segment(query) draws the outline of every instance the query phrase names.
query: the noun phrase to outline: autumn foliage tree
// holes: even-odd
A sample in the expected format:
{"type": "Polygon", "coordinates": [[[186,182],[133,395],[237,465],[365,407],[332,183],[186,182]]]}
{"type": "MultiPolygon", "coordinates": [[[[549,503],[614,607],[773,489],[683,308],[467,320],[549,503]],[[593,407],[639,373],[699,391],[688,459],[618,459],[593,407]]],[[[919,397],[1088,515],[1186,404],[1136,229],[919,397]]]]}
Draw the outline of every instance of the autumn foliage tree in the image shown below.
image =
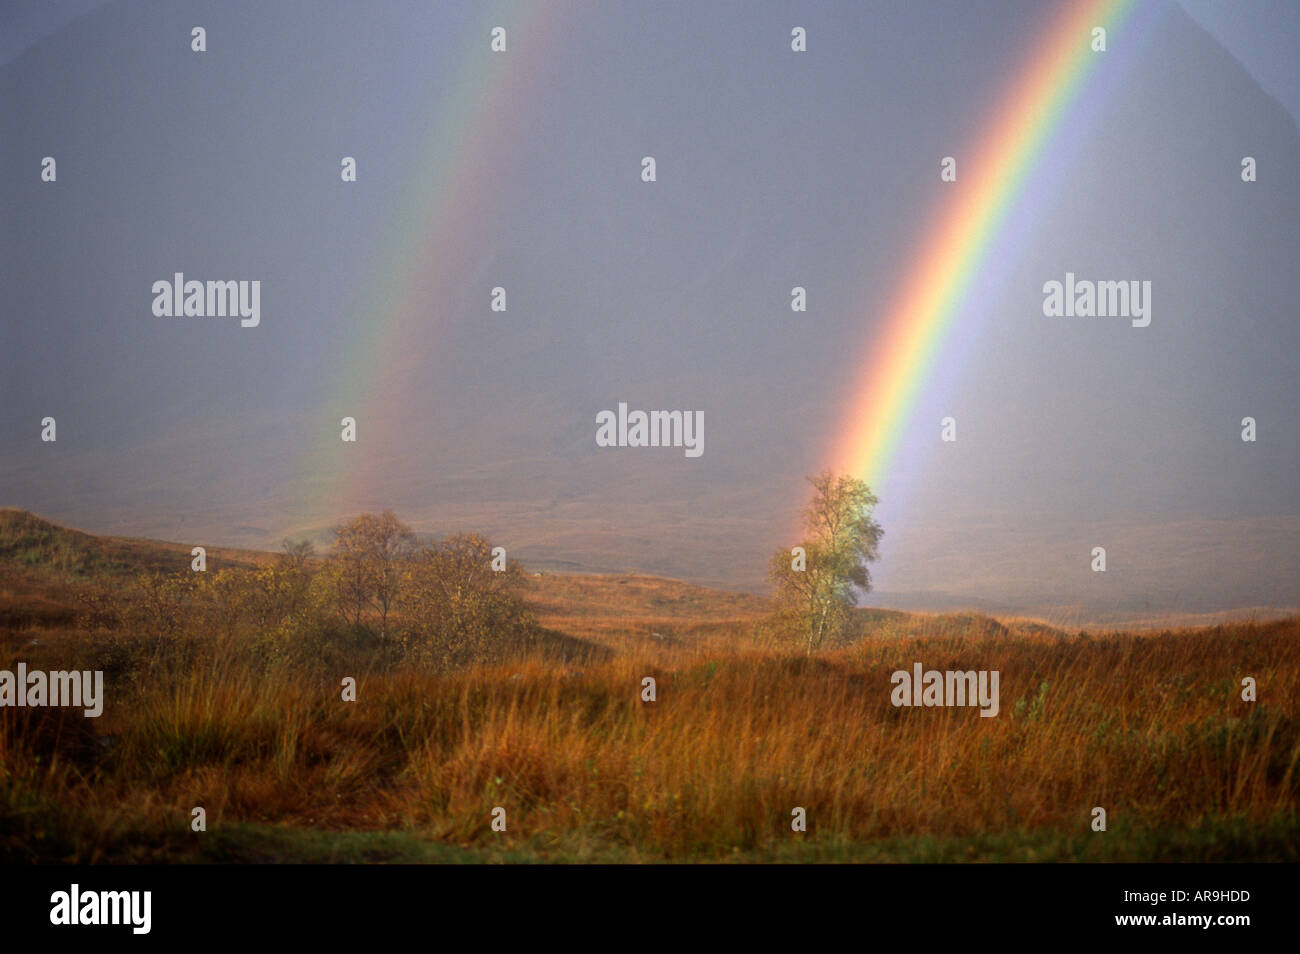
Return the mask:
{"type": "Polygon", "coordinates": [[[453,535],[421,549],[410,562],[404,601],[415,651],[444,666],[485,661],[502,650],[528,638],[533,631],[532,619],[522,596],[523,573],[517,564],[507,562],[503,551],[495,555],[491,543],[475,533],[453,535]]]}
{"type": "Polygon", "coordinates": [[[335,539],[324,559],[317,559],[312,543],[285,540],[280,554],[254,560],[220,561],[201,573],[179,560],[170,573],[155,568],[111,592],[85,589],[80,623],[107,634],[104,653],[116,671],[132,660],[147,668],[210,644],[255,661],[260,666],[320,671],[342,659],[360,659],[381,668],[410,662],[447,671],[537,650],[546,639],[526,604],[523,568],[482,536],[465,532],[420,547],[411,530],[390,511],[361,514],[335,527],[335,539]]]}
{"type": "Polygon", "coordinates": [[[405,565],[414,545],[413,532],[388,509],[381,514],[362,514],[335,529],[335,540],[330,554],[340,615],[354,627],[360,627],[364,612],[372,610],[378,615],[381,636],[387,635],[389,616],[397,600],[404,577],[405,565]]]}
{"type": "Polygon", "coordinates": [[[871,515],[878,500],[862,480],[827,471],[809,479],[815,495],[804,513],[805,538],[794,550],[778,550],[770,560],[770,577],[775,586],[777,603],[785,624],[809,653],[842,636],[859,594],[870,591],[870,575],[867,564],[878,559],[878,547],[883,531],[871,515]]]}

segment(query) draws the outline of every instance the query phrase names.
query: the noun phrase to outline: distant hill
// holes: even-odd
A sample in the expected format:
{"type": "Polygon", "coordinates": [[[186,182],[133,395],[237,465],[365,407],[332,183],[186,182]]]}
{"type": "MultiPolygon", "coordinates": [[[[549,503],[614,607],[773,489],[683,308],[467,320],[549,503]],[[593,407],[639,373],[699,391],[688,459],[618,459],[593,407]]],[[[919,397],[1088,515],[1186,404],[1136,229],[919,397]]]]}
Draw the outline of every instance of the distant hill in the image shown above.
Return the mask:
{"type": "MultiPolygon", "coordinates": [[[[190,563],[193,544],[110,536],[99,536],[61,526],[30,512],[9,508],[0,508],[0,565],[5,564],[57,570],[70,577],[129,575],[148,570],[170,571],[190,563]]],[[[228,565],[251,566],[270,561],[274,554],[260,551],[205,546],[208,559],[222,562],[228,565]]]]}
{"type": "MultiPolygon", "coordinates": [[[[190,567],[192,544],[91,534],[59,525],[30,512],[0,507],[0,623],[71,623],[76,593],[87,586],[125,580],[145,572],[175,573],[190,567]]],[[[544,628],[569,633],[667,638],[681,627],[751,618],[768,612],[768,600],[751,594],[721,591],[676,580],[637,574],[558,574],[529,568],[525,594],[544,628]]],[[[276,559],[276,552],[209,546],[206,555],[209,569],[262,566],[276,559]]]]}
{"type": "MultiPolygon", "coordinates": [[[[730,626],[762,617],[772,609],[769,598],[754,593],[720,589],[665,577],[636,573],[551,572],[526,563],[525,594],[541,625],[555,632],[599,640],[624,639],[670,642],[687,636],[728,631],[730,626]]],[[[128,579],[144,571],[174,572],[190,566],[192,544],[92,534],[62,526],[26,511],[0,507],[0,622],[70,622],[77,589],[89,585],[128,579]]],[[[1053,630],[1178,628],[1221,623],[1233,619],[1278,619],[1291,614],[1276,607],[1243,608],[1235,611],[1168,613],[1144,612],[1142,607],[1118,605],[1108,614],[1084,611],[1083,607],[1037,601],[1038,613],[1017,605],[951,592],[884,591],[867,594],[858,612],[866,630],[903,631],[913,635],[958,629],[997,636],[1001,621],[1013,621],[1021,631],[1037,619],[1053,630]]],[[[208,567],[264,565],[277,557],[273,551],[208,547],[208,567]]]]}

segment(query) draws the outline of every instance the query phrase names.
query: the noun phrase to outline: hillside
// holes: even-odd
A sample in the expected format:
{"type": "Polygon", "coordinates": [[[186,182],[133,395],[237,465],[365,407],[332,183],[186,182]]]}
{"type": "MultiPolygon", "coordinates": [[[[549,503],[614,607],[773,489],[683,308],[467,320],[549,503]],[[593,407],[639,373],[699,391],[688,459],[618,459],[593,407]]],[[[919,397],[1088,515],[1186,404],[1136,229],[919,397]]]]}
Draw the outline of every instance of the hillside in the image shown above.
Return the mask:
{"type": "MultiPolygon", "coordinates": [[[[329,589],[322,604],[266,613],[265,597],[292,598],[292,575],[267,552],[213,550],[207,574],[191,574],[185,544],[92,536],[19,511],[0,512],[0,668],[103,670],[106,703],[99,719],[61,708],[0,708],[0,861],[982,861],[1295,860],[1298,619],[1149,634],[1070,634],[1032,620],[861,608],[846,643],[806,656],[775,630],[764,599],[651,576],[529,573],[520,582],[538,627],[455,634],[466,642],[485,637],[485,655],[441,658],[403,650],[401,632],[420,632],[409,612],[386,627],[341,625],[329,589]],[[1000,672],[996,719],[960,710],[901,709],[891,704],[891,673],[917,665],[1000,672]],[[1100,802],[1112,811],[1114,834],[1098,840],[1086,827],[1087,809],[1100,802]],[[808,836],[790,840],[789,805],[809,807],[808,836]],[[1237,681],[1243,672],[1259,680],[1261,703],[1244,704],[1237,681]],[[207,810],[207,836],[184,838],[194,805],[207,810]],[[490,832],[485,819],[499,805],[511,813],[508,833],[490,832]],[[339,697],[343,676],[356,677],[356,702],[339,697]],[[641,696],[647,675],[657,682],[655,699],[641,696]]],[[[304,570],[313,579],[329,565],[315,559],[304,570]]]]}
{"type": "MultiPolygon", "coordinates": [[[[96,535],[58,525],[33,513],[4,507],[0,511],[0,619],[66,619],[53,609],[59,601],[73,598],[88,586],[124,581],[143,573],[173,573],[190,568],[192,544],[145,539],[96,535]]],[[[706,624],[755,617],[769,610],[766,599],[750,594],[718,590],[679,581],[640,574],[563,574],[530,570],[526,582],[527,598],[544,626],[572,630],[650,635],[690,624],[706,624]]],[[[205,553],[210,572],[226,567],[248,568],[269,565],[277,558],[275,552],[210,546],[205,553]]]]}
{"type": "MultiPolygon", "coordinates": [[[[728,634],[770,612],[771,602],[763,596],[644,574],[610,574],[542,571],[526,567],[525,596],[542,626],[586,640],[624,645],[670,645],[683,637],[728,634]]],[[[0,624],[11,627],[68,625],[73,621],[79,593],[128,581],[142,573],[172,573],[189,568],[191,544],[92,534],[58,525],[33,513],[0,507],[0,624]]],[[[1008,607],[969,597],[872,592],[857,613],[862,633],[925,634],[973,628],[981,632],[1053,632],[1087,630],[1165,630],[1218,625],[1236,619],[1279,620],[1292,614],[1276,608],[1246,608],[1234,612],[1145,615],[1135,611],[1099,623],[1066,606],[1043,614],[1044,618],[1015,613],[1008,607]]],[[[207,549],[208,568],[266,566],[277,558],[275,551],[214,547],[207,549]]]]}

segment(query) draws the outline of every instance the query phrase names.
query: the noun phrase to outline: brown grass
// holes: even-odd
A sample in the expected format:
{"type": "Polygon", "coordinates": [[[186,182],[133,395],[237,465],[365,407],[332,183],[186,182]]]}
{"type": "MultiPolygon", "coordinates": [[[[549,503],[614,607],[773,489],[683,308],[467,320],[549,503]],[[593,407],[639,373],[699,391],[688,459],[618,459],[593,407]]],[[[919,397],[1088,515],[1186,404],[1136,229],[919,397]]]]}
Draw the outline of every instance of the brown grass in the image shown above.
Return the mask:
{"type": "Polygon", "coordinates": [[[137,637],[76,621],[76,596],[117,583],[120,566],[188,564],[188,554],[100,540],[10,515],[0,562],[0,668],[81,669],[112,658],[104,716],[93,721],[64,709],[0,709],[0,860],[184,860],[241,825],[272,825],[345,839],[357,831],[387,831],[458,850],[513,850],[528,858],[654,860],[793,857],[927,859],[922,842],[947,839],[978,857],[1023,857],[1014,844],[1053,845],[1051,857],[1084,858],[1104,844],[1103,859],[1298,857],[1300,770],[1300,618],[1160,633],[1065,634],[1033,621],[863,610],[851,643],[807,658],[783,648],[759,598],[648,577],[530,576],[527,596],[550,635],[544,647],[494,665],[437,675],[409,666],[381,665],[357,648],[315,653],[314,665],[259,663],[237,636],[186,634],[141,653],[137,637]],[[1001,672],[1001,714],[983,719],[975,708],[894,708],[889,675],[918,661],[929,669],[987,669],[1001,672]],[[205,807],[209,832],[190,834],[190,810],[205,807]],[[1106,807],[1110,831],[1089,829],[1093,806],[1106,807]],[[355,704],[339,698],[344,675],[359,680],[355,704]],[[808,832],[791,832],[791,809],[806,808],[808,832]],[[1258,702],[1241,701],[1244,676],[1258,680],[1258,702]],[[657,701],[641,702],[642,678],[657,679],[657,701]],[[507,832],[490,831],[491,811],[506,808],[507,832]]]}
{"type": "Polygon", "coordinates": [[[107,748],[86,740],[87,719],[46,709],[41,732],[6,711],[0,725],[0,757],[12,793],[89,817],[134,817],[184,829],[193,805],[205,806],[211,827],[238,820],[328,829],[397,828],[460,844],[497,840],[571,845],[575,836],[640,858],[689,859],[771,849],[790,839],[791,808],[807,808],[810,838],[843,843],[916,835],[965,837],[1012,830],[1086,833],[1092,807],[1106,806],[1112,824],[1181,828],[1224,817],[1260,821],[1295,814],[1300,750],[1296,713],[1300,620],[1157,636],[886,637],[811,658],[763,649],[729,651],[719,646],[670,647],[563,672],[533,661],[434,678],[415,672],[361,675],[358,702],[343,703],[336,684],[229,668],[217,661],[114,696],[92,733],[111,742],[107,748]],[[975,709],[896,709],[889,703],[890,673],[918,661],[937,669],[999,669],[1002,714],[981,719],[975,709]],[[1242,703],[1239,682],[1247,674],[1259,680],[1260,702],[1242,703]],[[506,807],[510,826],[503,836],[488,829],[492,808],[506,807]],[[640,701],[641,679],[657,678],[658,701],[640,701]]]}

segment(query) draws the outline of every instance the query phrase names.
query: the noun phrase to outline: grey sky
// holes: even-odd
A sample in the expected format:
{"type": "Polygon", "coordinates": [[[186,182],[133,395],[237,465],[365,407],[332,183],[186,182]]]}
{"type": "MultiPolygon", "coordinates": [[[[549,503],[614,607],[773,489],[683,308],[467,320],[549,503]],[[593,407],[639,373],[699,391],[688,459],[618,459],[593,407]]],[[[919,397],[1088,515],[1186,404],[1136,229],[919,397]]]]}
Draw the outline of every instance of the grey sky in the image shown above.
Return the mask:
{"type": "Polygon", "coordinates": [[[1180,5],[1243,65],[1267,93],[1279,101],[1296,120],[1300,123],[1300,5],[1292,0],[1243,0],[1239,3],[1220,0],[1179,0],[1180,5]]]}
{"type": "MultiPolygon", "coordinates": [[[[1275,98],[1296,118],[1300,115],[1300,5],[1290,0],[1177,0],[1195,21],[1236,57],[1267,93],[1275,98]]],[[[0,11],[0,64],[10,61],[34,43],[54,33],[76,18],[113,0],[10,0],[0,11]]]]}
{"type": "MultiPolygon", "coordinates": [[[[1045,3],[570,3],[527,17],[531,5],[389,3],[110,3],[66,17],[21,4],[4,14],[1,77],[4,234],[0,499],[91,530],[269,546],[288,533],[317,533],[359,509],[390,506],[424,532],[483,529],[524,560],[583,569],[637,569],[736,585],[760,585],[769,552],[783,544],[864,367],[864,347],[943,201],[937,160],[970,148],[1051,12],[1045,3]],[[595,448],[594,414],[619,403],[705,412],[706,454],[595,448]],[[152,317],[150,285],[178,270],[192,278],[261,280],[262,325],[152,317]],[[510,50],[493,60],[484,24],[495,16],[510,30],[510,50]],[[359,415],[358,445],[338,440],[342,415],[359,415]],[[789,28],[808,28],[809,53],[790,53],[789,28]],[[789,289],[808,287],[809,313],[791,314],[789,289]],[[358,157],[359,182],[339,182],[341,156],[358,157]],[[489,313],[488,291],[505,285],[510,311],[489,313]],[[659,182],[639,182],[641,156],[657,157],[659,182]],[[43,416],[57,416],[57,444],[38,441],[43,416]],[[208,53],[189,51],[192,26],[207,28],[208,53]],[[58,183],[38,179],[44,155],[58,158],[58,183]]],[[[919,403],[882,496],[881,591],[1093,615],[1299,604],[1296,404],[1300,138],[1293,122],[1295,60],[1276,66],[1278,44],[1295,44],[1294,5],[1242,4],[1232,19],[1155,0],[1154,28],[1031,209],[1032,235],[988,272],[987,308],[955,331],[919,403]],[[1043,317],[1041,285],[1072,270],[1084,278],[1152,280],[1152,326],[1043,317]],[[1110,543],[1112,567],[1104,578],[1087,571],[1090,547],[1110,543]],[[938,447],[938,419],[957,415],[960,441],[938,447]],[[1240,182],[1241,156],[1258,158],[1259,182],[1240,182]],[[1242,444],[1239,420],[1258,418],[1260,441],[1242,444]]],[[[1116,64],[1128,37],[1111,37],[1116,64]]]]}

